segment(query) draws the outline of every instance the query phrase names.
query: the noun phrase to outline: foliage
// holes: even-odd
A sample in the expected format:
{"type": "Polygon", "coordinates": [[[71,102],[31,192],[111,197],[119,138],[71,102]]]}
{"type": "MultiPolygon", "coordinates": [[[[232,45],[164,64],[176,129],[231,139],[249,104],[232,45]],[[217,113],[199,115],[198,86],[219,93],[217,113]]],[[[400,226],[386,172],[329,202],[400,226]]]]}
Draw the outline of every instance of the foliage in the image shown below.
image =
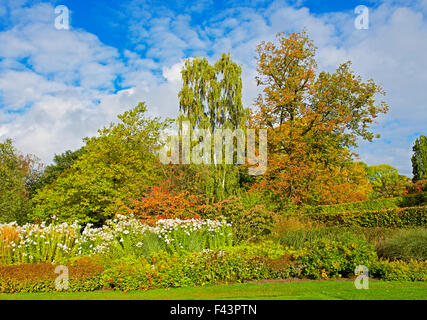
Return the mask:
{"type": "Polygon", "coordinates": [[[53,184],[47,186],[37,194],[34,200],[36,205],[33,217],[48,221],[55,214],[61,221],[72,222],[78,219],[80,223],[93,223],[100,225],[117,210],[119,202],[134,198],[144,192],[150,186],[159,181],[161,177],[160,164],[156,156],[156,151],[160,146],[160,134],[168,125],[169,121],[162,122],[157,118],[149,119],[145,118],[146,106],[141,102],[137,107],[119,116],[120,123],[111,125],[99,131],[99,136],[85,139],[84,153],[71,165],[70,169],[64,171],[53,184]]]}
{"type": "Polygon", "coordinates": [[[396,259],[408,261],[413,260],[417,260],[422,261],[427,260],[427,228],[422,228],[420,229],[404,230],[396,234],[379,245],[378,252],[378,256],[392,260],[396,260],[396,259]]]}
{"type": "Polygon", "coordinates": [[[423,261],[411,260],[407,262],[398,260],[394,261],[385,260],[381,260],[376,263],[372,269],[371,274],[375,277],[388,281],[427,281],[427,262],[423,261]]]}
{"type": "Polygon", "coordinates": [[[203,205],[198,208],[201,216],[213,218],[218,217],[224,217],[233,227],[233,233],[237,242],[252,240],[256,239],[270,232],[270,229],[273,223],[273,219],[274,213],[267,209],[265,205],[261,204],[257,204],[252,207],[246,207],[243,203],[240,197],[233,196],[211,205],[203,205]]]}
{"type": "Polygon", "coordinates": [[[51,184],[59,177],[61,173],[70,168],[71,166],[85,151],[83,148],[81,148],[74,151],[68,150],[61,154],[55,154],[53,160],[53,164],[49,165],[33,179],[30,183],[30,193],[32,197],[40,190],[47,185],[51,184]]]}
{"type": "Polygon", "coordinates": [[[64,223],[59,224],[55,223],[47,225],[27,224],[21,227],[14,224],[0,225],[0,251],[2,255],[0,259],[1,264],[11,264],[45,262],[64,263],[77,256],[94,255],[100,255],[107,259],[115,259],[128,256],[137,258],[142,257],[149,259],[154,252],[165,251],[171,253],[194,252],[206,249],[215,249],[232,244],[231,226],[225,222],[220,221],[193,219],[189,220],[171,219],[158,220],[153,227],[143,224],[136,220],[125,216],[118,215],[115,219],[107,221],[103,227],[94,228],[89,223],[83,230],[76,222],[71,225],[64,223]]]}
{"type": "Polygon", "coordinates": [[[0,223],[16,221],[21,224],[27,222],[27,217],[31,210],[30,193],[27,183],[33,179],[40,165],[38,159],[29,155],[25,156],[19,153],[13,145],[11,139],[7,139],[2,143],[0,143],[0,223]]]}
{"type": "Polygon", "coordinates": [[[245,124],[245,112],[242,105],[241,98],[242,83],[241,76],[241,67],[234,63],[229,55],[223,53],[214,65],[210,65],[206,58],[201,59],[195,58],[186,60],[182,71],[183,87],[179,93],[180,109],[190,122],[192,127],[210,128],[213,133],[215,129],[227,127],[235,129],[241,127],[245,124]]]}
{"type": "Polygon", "coordinates": [[[321,72],[317,74],[317,65],[315,59],[316,48],[304,32],[291,34],[287,37],[282,33],[277,34],[277,42],[262,42],[258,47],[257,75],[256,80],[263,90],[257,101],[258,112],[251,119],[253,127],[268,129],[268,170],[254,187],[274,194],[282,201],[289,200],[296,204],[302,203],[323,204],[361,200],[365,199],[371,188],[362,166],[352,161],[352,153],[348,150],[355,145],[358,137],[371,141],[375,135],[368,128],[378,114],[386,112],[388,106],[383,102],[376,102],[374,97],[384,92],[372,79],[365,82],[351,70],[349,62],[340,65],[334,73],[321,72]]]}
{"type": "Polygon", "coordinates": [[[414,153],[411,159],[412,163],[413,171],[413,180],[416,181],[424,179],[427,179],[427,136],[421,135],[415,142],[413,148],[414,153]]]}
{"type": "MultiPolygon", "coordinates": [[[[180,111],[179,122],[187,119],[190,123],[190,134],[195,129],[205,129],[210,130],[211,134],[214,134],[216,129],[243,129],[246,123],[247,112],[244,109],[242,103],[242,92],[241,67],[232,61],[231,57],[226,54],[222,54],[220,58],[216,61],[214,65],[209,64],[207,59],[194,58],[186,60],[183,70],[181,71],[183,83],[182,88],[178,94],[180,111]]],[[[213,179],[213,184],[211,184],[214,199],[221,200],[234,193],[238,187],[239,177],[239,168],[233,165],[227,164],[221,159],[216,159],[211,157],[209,163],[214,163],[214,166],[209,167],[207,179],[213,179]]]]}
{"type": "Polygon", "coordinates": [[[290,232],[302,230],[310,229],[314,228],[317,224],[311,220],[306,218],[303,215],[302,217],[281,215],[274,215],[274,224],[272,228],[271,227],[271,232],[270,237],[279,241],[283,235],[290,232]]]}
{"type": "Polygon", "coordinates": [[[77,239],[80,227],[76,224],[70,225],[66,223],[45,225],[44,222],[40,225],[25,224],[24,226],[20,227],[12,223],[5,225],[0,225],[0,250],[3,254],[0,258],[0,264],[13,264],[26,263],[49,262],[54,262],[59,263],[68,261],[70,257],[77,255],[78,242],[77,239]]]}
{"type": "Polygon", "coordinates": [[[308,244],[297,253],[297,263],[302,264],[302,275],[313,279],[327,278],[346,277],[354,274],[355,267],[359,265],[364,265],[370,268],[375,262],[377,258],[374,246],[362,238],[356,237],[348,233],[340,236],[338,240],[319,239],[306,243],[308,244]]]}
{"type": "Polygon", "coordinates": [[[379,199],[355,202],[333,205],[307,206],[300,206],[296,208],[290,208],[282,212],[288,214],[294,211],[304,214],[309,213],[338,213],[347,212],[370,211],[379,211],[384,209],[401,208],[419,206],[423,206],[427,204],[427,192],[420,192],[422,193],[411,194],[399,197],[379,199]]]}
{"type": "Polygon", "coordinates": [[[143,194],[140,199],[137,199],[131,202],[130,206],[123,205],[122,210],[133,215],[144,223],[153,224],[160,219],[170,219],[174,218],[181,219],[192,218],[196,216],[196,207],[200,201],[199,197],[192,195],[185,191],[175,194],[169,191],[164,183],[151,187],[149,192],[143,194]]]}
{"type": "Polygon", "coordinates": [[[397,208],[377,210],[369,210],[354,212],[328,213],[310,213],[306,215],[315,220],[326,223],[328,225],[356,226],[371,227],[400,227],[398,228],[413,226],[425,226],[427,223],[427,206],[419,207],[397,208]]]}
{"type": "Polygon", "coordinates": [[[213,284],[220,282],[241,282],[248,280],[275,278],[286,278],[291,274],[293,263],[289,257],[289,253],[281,247],[269,242],[261,245],[247,245],[235,247],[225,247],[220,250],[205,250],[199,253],[180,255],[175,254],[159,253],[153,256],[153,264],[148,263],[145,259],[128,261],[115,261],[108,265],[102,280],[103,286],[113,288],[117,290],[137,290],[153,288],[163,288],[213,284]]]}
{"type": "MultiPolygon", "coordinates": [[[[55,279],[59,276],[55,272],[55,265],[48,263],[35,263],[31,264],[23,264],[11,266],[0,266],[0,293],[36,292],[45,292],[58,291],[55,287],[55,279]]],[[[103,265],[96,259],[90,258],[80,258],[72,261],[68,266],[69,282],[67,291],[75,292],[78,291],[93,291],[100,288],[100,281],[101,275],[104,269],[103,265]]]]}
{"type": "Polygon", "coordinates": [[[371,182],[373,186],[373,193],[372,197],[375,198],[393,197],[403,195],[408,178],[404,176],[399,174],[397,169],[391,166],[386,164],[376,165],[367,167],[367,171],[368,177],[371,182]]]}
{"type": "Polygon", "coordinates": [[[427,190],[427,179],[421,179],[423,180],[418,180],[412,183],[408,183],[406,187],[405,193],[410,195],[411,194],[417,194],[421,192],[426,192],[427,190]]]}

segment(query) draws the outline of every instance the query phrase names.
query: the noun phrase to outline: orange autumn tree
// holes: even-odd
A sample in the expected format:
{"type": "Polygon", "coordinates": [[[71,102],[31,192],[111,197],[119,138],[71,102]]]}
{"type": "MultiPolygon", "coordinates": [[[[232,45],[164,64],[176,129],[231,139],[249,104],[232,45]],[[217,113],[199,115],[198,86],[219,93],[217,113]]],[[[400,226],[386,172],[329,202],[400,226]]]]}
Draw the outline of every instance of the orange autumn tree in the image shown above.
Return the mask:
{"type": "Polygon", "coordinates": [[[292,33],[287,36],[283,33],[278,33],[275,42],[262,42],[257,48],[257,83],[263,90],[256,102],[257,109],[250,122],[255,127],[268,129],[268,164],[267,173],[252,187],[267,191],[284,201],[290,200],[294,204],[306,203],[315,204],[333,203],[360,200],[365,199],[371,187],[362,166],[352,160],[355,155],[350,149],[357,146],[357,139],[361,138],[371,141],[375,136],[368,128],[379,113],[385,113],[388,108],[384,101],[376,102],[375,97],[379,94],[385,95],[382,89],[372,79],[365,82],[350,69],[350,62],[342,63],[334,73],[319,72],[315,58],[316,48],[305,32],[292,33]]]}

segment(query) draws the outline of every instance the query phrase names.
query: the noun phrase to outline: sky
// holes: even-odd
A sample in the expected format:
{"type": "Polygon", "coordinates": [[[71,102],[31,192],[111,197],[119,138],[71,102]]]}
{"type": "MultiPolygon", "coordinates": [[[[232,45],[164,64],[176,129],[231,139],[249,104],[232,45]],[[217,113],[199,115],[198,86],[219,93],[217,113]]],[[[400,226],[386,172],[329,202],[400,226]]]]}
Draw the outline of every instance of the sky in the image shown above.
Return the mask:
{"type": "Polygon", "coordinates": [[[305,29],[318,48],[317,55],[319,70],[334,71],[340,64],[350,60],[354,71],[365,80],[373,78],[386,92],[385,100],[390,108],[388,113],[377,118],[372,129],[382,137],[371,142],[361,141],[356,151],[367,165],[389,164],[397,168],[401,174],[412,176],[411,159],[413,142],[421,134],[427,135],[427,0],[387,1],[269,1],[243,0],[235,1],[199,0],[195,1],[95,0],[62,0],[58,1],[0,0],[0,141],[10,137],[21,152],[34,154],[47,164],[51,162],[54,155],[83,146],[82,138],[95,135],[98,129],[116,120],[117,115],[143,101],[147,104],[150,116],[175,117],[178,111],[178,94],[181,84],[180,72],[184,60],[191,57],[206,57],[213,62],[224,52],[231,54],[232,58],[242,66],[243,102],[245,107],[251,107],[260,90],[255,83],[256,68],[255,47],[262,41],[273,40],[278,31],[297,32],[305,29]],[[356,28],[355,23],[359,13],[354,10],[361,4],[369,9],[369,25],[364,29],[356,28]],[[69,29],[62,29],[55,22],[62,13],[54,9],[61,5],[69,10],[69,29]]]}

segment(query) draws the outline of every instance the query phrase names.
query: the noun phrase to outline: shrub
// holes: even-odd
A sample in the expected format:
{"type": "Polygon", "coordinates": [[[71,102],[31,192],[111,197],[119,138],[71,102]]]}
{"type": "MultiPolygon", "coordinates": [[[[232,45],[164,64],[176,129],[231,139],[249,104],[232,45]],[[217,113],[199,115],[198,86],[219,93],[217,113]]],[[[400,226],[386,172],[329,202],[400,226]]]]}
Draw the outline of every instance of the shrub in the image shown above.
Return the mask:
{"type": "Polygon", "coordinates": [[[283,245],[290,246],[299,249],[305,246],[306,242],[311,242],[318,239],[339,240],[344,234],[349,233],[356,235],[363,236],[369,243],[378,244],[389,238],[401,230],[394,228],[388,228],[376,227],[368,228],[356,226],[347,227],[337,226],[333,226],[331,227],[325,227],[294,230],[282,232],[279,236],[272,237],[283,245]]]}
{"type": "MultiPolygon", "coordinates": [[[[58,291],[55,287],[55,279],[59,276],[55,272],[55,265],[48,263],[34,263],[32,264],[23,264],[11,266],[0,266],[0,293],[6,293],[29,292],[41,292],[58,291]]],[[[72,261],[67,265],[69,273],[69,287],[66,291],[93,291],[100,288],[100,278],[104,268],[98,259],[83,257],[72,261]]]]}
{"type": "Polygon", "coordinates": [[[224,217],[233,227],[233,233],[236,240],[238,242],[257,239],[264,235],[269,233],[272,226],[274,213],[269,210],[262,204],[258,204],[252,207],[247,208],[243,203],[239,197],[231,197],[215,204],[202,206],[198,209],[202,216],[213,218],[224,217]]]}
{"type": "Polygon", "coordinates": [[[423,207],[417,207],[401,208],[387,209],[376,211],[343,212],[341,213],[311,213],[306,215],[317,221],[323,222],[329,225],[355,226],[370,227],[398,227],[423,226],[427,225],[427,206],[423,207]]]}
{"type": "Polygon", "coordinates": [[[280,241],[282,237],[290,232],[301,230],[313,229],[314,227],[318,227],[320,223],[317,223],[303,216],[298,217],[294,216],[278,215],[274,215],[274,224],[271,229],[271,236],[272,238],[280,241]]]}
{"type": "Polygon", "coordinates": [[[427,229],[423,228],[422,229],[406,230],[402,231],[398,233],[394,236],[380,244],[378,248],[378,253],[380,257],[388,258],[392,260],[398,259],[407,261],[412,260],[418,260],[420,261],[427,260],[427,229]]]}
{"type": "Polygon", "coordinates": [[[126,206],[123,204],[121,209],[128,213],[132,213],[135,217],[145,223],[152,225],[159,219],[170,219],[177,218],[179,219],[192,218],[196,216],[196,207],[200,201],[200,197],[191,195],[187,192],[173,193],[168,190],[164,184],[159,184],[161,185],[151,187],[150,191],[143,194],[141,198],[132,201],[130,206],[126,206]]]}
{"type": "Polygon", "coordinates": [[[297,263],[301,265],[302,275],[313,279],[328,278],[345,277],[353,274],[356,266],[360,265],[364,265],[369,268],[376,260],[376,253],[373,245],[361,238],[356,237],[350,234],[344,234],[339,240],[319,239],[309,242],[304,248],[300,249],[296,255],[297,259],[297,263]]]}
{"type": "Polygon", "coordinates": [[[339,227],[325,227],[327,228],[307,229],[302,229],[285,232],[278,240],[281,244],[292,247],[298,249],[305,247],[307,243],[322,239],[329,240],[339,240],[343,235],[343,234],[347,233],[347,229],[343,229],[339,227]]]}
{"type": "Polygon", "coordinates": [[[388,281],[427,281],[427,262],[425,261],[409,260],[408,262],[396,260],[397,261],[381,260],[375,263],[370,273],[372,276],[388,281]]]}
{"type": "Polygon", "coordinates": [[[296,207],[291,207],[283,212],[290,214],[296,211],[303,214],[326,213],[332,214],[335,213],[351,212],[370,211],[378,211],[387,209],[422,206],[427,204],[427,191],[414,194],[409,194],[404,196],[391,198],[380,199],[347,203],[334,205],[304,206],[296,207]]]}
{"type": "Polygon", "coordinates": [[[187,286],[213,284],[221,282],[241,282],[247,280],[278,278],[287,278],[293,274],[293,259],[290,251],[277,244],[270,242],[265,242],[257,245],[247,244],[235,247],[227,247],[217,251],[206,249],[199,253],[175,254],[170,254],[166,252],[156,252],[150,261],[143,259],[136,259],[129,261],[122,259],[110,263],[102,276],[102,285],[119,290],[142,290],[152,288],[182,287],[187,286]]]}
{"type": "Polygon", "coordinates": [[[409,194],[403,197],[399,198],[399,202],[398,203],[399,207],[405,207],[422,206],[427,204],[427,191],[421,192],[420,188],[419,191],[414,194],[409,194]]]}

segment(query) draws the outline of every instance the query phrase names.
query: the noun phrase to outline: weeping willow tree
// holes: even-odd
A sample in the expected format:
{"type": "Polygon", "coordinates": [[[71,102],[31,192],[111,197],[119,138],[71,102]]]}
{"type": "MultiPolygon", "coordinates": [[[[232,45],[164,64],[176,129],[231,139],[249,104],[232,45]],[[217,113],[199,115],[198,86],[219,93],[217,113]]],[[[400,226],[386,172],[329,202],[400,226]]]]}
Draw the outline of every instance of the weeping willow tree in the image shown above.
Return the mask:
{"type": "MultiPolygon", "coordinates": [[[[233,62],[229,54],[223,54],[212,66],[206,58],[198,58],[188,59],[185,63],[182,73],[183,86],[179,94],[179,101],[180,111],[179,122],[186,121],[190,122],[190,130],[201,129],[206,129],[213,133],[218,129],[244,129],[247,113],[242,104],[242,90],[241,67],[233,62]]],[[[212,175],[211,180],[213,185],[206,187],[211,188],[210,192],[218,200],[236,192],[238,188],[239,176],[239,168],[232,164],[226,164],[222,158],[220,159],[214,155],[211,159],[214,165],[211,171],[212,175]]]]}

